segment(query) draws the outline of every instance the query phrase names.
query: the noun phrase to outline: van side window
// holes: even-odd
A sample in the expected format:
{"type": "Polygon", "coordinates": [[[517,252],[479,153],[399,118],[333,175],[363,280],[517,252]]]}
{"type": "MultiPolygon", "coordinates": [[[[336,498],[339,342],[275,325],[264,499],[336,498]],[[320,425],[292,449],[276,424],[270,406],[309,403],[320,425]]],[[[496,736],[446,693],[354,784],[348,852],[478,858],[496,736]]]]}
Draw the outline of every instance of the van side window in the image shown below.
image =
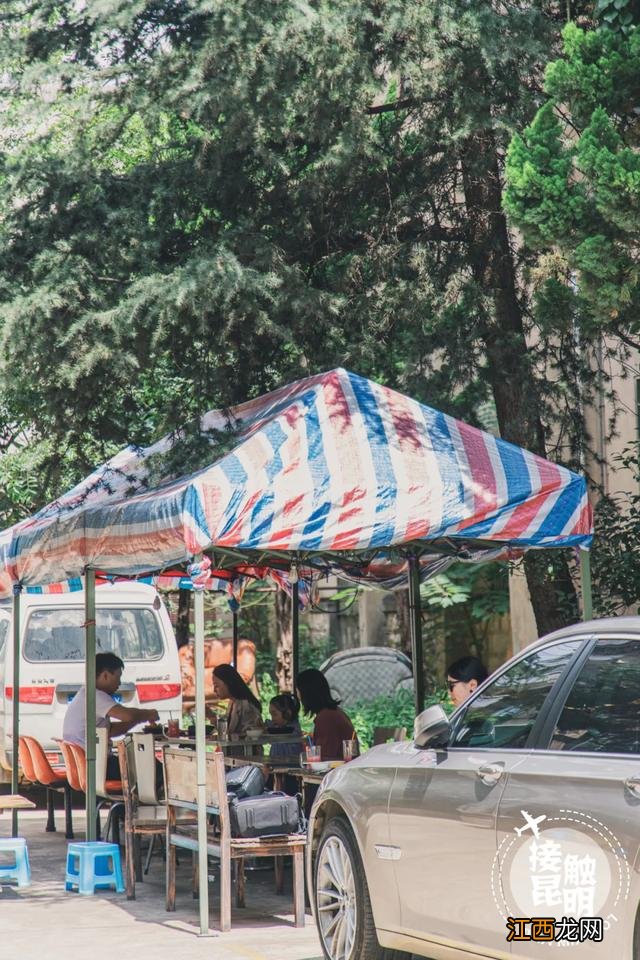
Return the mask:
{"type": "MultiPolygon", "coordinates": [[[[145,608],[98,608],[96,615],[96,645],[98,652],[112,651],[124,660],[154,660],[163,656],[164,644],[157,618],[152,610],[145,608]]],[[[24,659],[31,662],[83,661],[85,653],[84,611],[80,608],[34,609],[29,616],[23,650],[24,659]]]]}

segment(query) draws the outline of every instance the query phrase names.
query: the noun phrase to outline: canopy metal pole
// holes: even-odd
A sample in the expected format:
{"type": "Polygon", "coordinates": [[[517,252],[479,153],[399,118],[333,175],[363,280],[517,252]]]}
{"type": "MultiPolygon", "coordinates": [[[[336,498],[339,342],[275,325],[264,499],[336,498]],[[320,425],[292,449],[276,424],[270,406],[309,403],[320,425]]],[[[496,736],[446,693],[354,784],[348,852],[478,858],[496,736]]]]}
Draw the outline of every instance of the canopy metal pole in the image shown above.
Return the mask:
{"type": "Polygon", "coordinates": [[[593,615],[592,592],[590,553],[588,549],[579,548],[578,553],[580,567],[582,602],[582,617],[583,621],[591,620],[593,615]]]}
{"type": "MultiPolygon", "coordinates": [[[[204,602],[204,591],[196,587],[194,591],[195,681],[195,701],[197,805],[198,862],[199,872],[199,908],[200,936],[209,935],[208,863],[207,856],[206,770],[205,717],[205,665],[204,602]]],[[[200,562],[200,556],[194,562],[200,562]]]]}
{"type": "Polygon", "coordinates": [[[299,672],[299,585],[297,579],[292,583],[291,608],[292,653],[292,681],[293,687],[292,691],[295,696],[297,685],[297,679],[299,672]]]}
{"type": "Polygon", "coordinates": [[[238,654],[238,646],[239,632],[238,613],[237,609],[232,611],[233,635],[232,664],[237,670],[238,654]]]}
{"type": "MultiPolygon", "coordinates": [[[[12,727],[13,742],[12,753],[12,771],[11,788],[13,794],[17,794],[19,789],[19,705],[20,671],[21,597],[22,587],[19,583],[13,586],[13,674],[12,727]]],[[[18,810],[12,810],[12,837],[18,837],[18,810]]]]}
{"type": "Polygon", "coordinates": [[[87,567],[85,571],[85,691],[86,771],[86,840],[96,841],[96,669],[96,616],[95,593],[96,588],[95,569],[87,567]]]}
{"type": "Polygon", "coordinates": [[[414,691],[416,716],[423,710],[424,700],[423,653],[420,590],[420,575],[419,560],[417,556],[410,556],[408,562],[409,566],[408,575],[410,617],[410,630],[413,670],[414,674],[414,691]]]}

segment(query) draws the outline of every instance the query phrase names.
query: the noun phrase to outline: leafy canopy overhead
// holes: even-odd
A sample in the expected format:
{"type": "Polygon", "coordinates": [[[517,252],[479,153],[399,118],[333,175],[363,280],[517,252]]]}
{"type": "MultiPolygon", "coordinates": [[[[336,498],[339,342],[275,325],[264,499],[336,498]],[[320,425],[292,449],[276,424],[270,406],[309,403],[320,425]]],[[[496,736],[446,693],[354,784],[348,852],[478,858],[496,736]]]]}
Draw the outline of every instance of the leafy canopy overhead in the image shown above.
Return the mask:
{"type": "MultiPolygon", "coordinates": [[[[575,386],[589,387],[571,334],[570,305],[544,287],[532,287],[525,272],[532,260],[510,234],[502,208],[504,154],[513,132],[530,124],[540,103],[539,69],[558,40],[558,3],[447,0],[434,4],[408,0],[219,0],[6,0],[0,12],[2,135],[0,143],[0,385],[13,416],[37,443],[52,441],[50,479],[38,492],[42,498],[60,489],[68,472],[78,475],[125,441],[145,443],[211,407],[227,406],[299,376],[342,364],[473,422],[490,406],[503,438],[576,465],[582,436],[575,386]]],[[[543,590],[534,598],[542,629],[555,624],[551,597],[543,590]]]]}

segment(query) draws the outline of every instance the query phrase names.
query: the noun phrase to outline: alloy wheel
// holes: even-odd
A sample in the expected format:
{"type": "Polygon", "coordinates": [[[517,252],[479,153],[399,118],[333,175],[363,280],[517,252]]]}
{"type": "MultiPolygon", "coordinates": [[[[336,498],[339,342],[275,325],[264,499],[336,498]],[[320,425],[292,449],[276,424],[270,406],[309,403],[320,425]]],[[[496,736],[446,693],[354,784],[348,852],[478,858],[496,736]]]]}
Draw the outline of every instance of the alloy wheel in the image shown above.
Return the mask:
{"type": "Polygon", "coordinates": [[[341,838],[334,835],[328,838],[320,850],[317,867],[316,906],[319,928],[325,949],[331,960],[350,960],[353,951],[356,933],[357,913],[354,872],[349,852],[341,838]]]}

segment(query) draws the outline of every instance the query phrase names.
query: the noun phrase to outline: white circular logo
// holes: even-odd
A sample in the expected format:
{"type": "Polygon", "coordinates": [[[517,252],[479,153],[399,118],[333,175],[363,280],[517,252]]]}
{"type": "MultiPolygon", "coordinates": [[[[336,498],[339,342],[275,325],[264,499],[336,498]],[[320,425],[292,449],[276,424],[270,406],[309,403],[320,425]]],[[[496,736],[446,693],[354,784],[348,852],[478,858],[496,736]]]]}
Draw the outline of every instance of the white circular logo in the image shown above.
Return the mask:
{"type": "Polygon", "coordinates": [[[619,918],[621,904],[627,897],[630,885],[630,868],[619,840],[605,824],[588,814],[568,809],[559,811],[559,815],[533,815],[523,810],[521,824],[503,838],[494,858],[491,881],[494,900],[497,908],[511,930],[514,919],[547,918],[561,923],[570,917],[576,924],[590,918],[599,918],[604,930],[619,918]]]}

